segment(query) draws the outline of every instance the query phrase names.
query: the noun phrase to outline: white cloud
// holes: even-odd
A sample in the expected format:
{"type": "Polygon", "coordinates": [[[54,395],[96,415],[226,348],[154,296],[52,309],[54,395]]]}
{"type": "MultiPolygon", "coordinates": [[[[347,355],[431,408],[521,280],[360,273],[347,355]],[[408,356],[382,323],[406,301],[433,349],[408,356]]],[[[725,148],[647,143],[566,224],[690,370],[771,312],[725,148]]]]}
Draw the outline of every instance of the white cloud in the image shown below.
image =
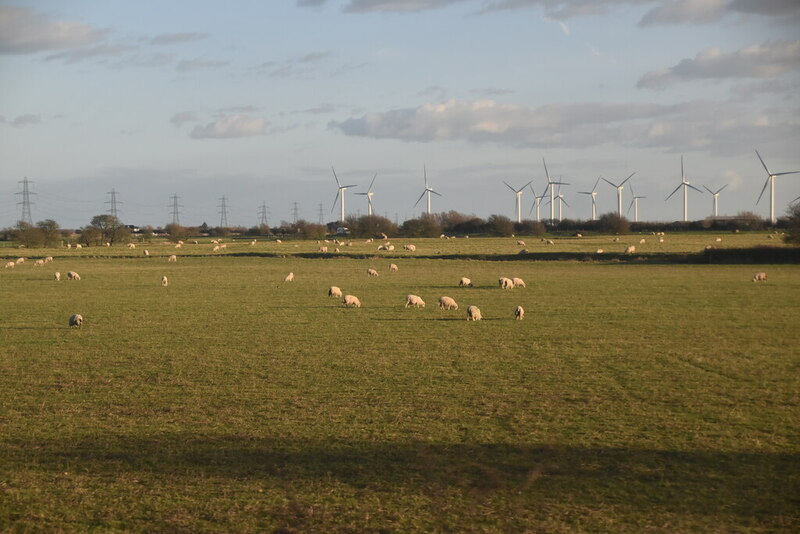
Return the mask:
{"type": "Polygon", "coordinates": [[[122,44],[118,45],[99,44],[94,46],[75,48],[47,56],[46,60],[50,61],[55,60],[62,60],[67,63],[74,63],[97,58],[108,57],[114,57],[122,55],[134,50],[136,50],[136,46],[122,44]]]}
{"type": "Polygon", "coordinates": [[[350,0],[349,4],[344,9],[345,12],[361,13],[368,12],[414,12],[425,11],[442,7],[452,4],[464,2],[464,0],[350,0]]]}
{"type": "Polygon", "coordinates": [[[725,15],[731,0],[673,0],[658,5],[646,13],[639,22],[640,26],[668,24],[704,24],[717,21],[725,15]]]}
{"type": "Polygon", "coordinates": [[[180,72],[186,72],[209,69],[216,69],[230,64],[230,61],[209,60],[197,58],[197,59],[179,61],[175,68],[180,72]]]}
{"type": "Polygon", "coordinates": [[[670,84],[680,81],[688,81],[701,79],[748,78],[773,78],[791,70],[800,69],[800,41],[789,41],[777,40],[749,46],[732,53],[725,53],[718,47],[709,48],[698,53],[694,59],[684,59],[673,67],[649,72],[640,78],[637,84],[638,88],[661,89],[670,84]]]}
{"type": "Polygon", "coordinates": [[[169,45],[201,40],[210,37],[210,34],[206,33],[192,32],[183,32],[179,33],[170,33],[157,35],[150,39],[150,44],[157,45],[169,45]]]}
{"type": "Polygon", "coordinates": [[[8,6],[0,6],[0,53],[9,54],[25,54],[51,50],[61,50],[84,46],[95,42],[101,38],[105,32],[79,22],[55,19],[27,8],[8,6]]]}
{"type": "MultiPolygon", "coordinates": [[[[17,117],[8,123],[12,126],[17,127],[22,127],[34,124],[39,124],[41,121],[41,116],[32,114],[24,114],[17,117]]],[[[0,123],[5,123],[7,122],[4,116],[0,116],[0,123]]]]}
{"type": "Polygon", "coordinates": [[[190,136],[195,139],[201,139],[210,138],[223,139],[247,137],[261,135],[265,132],[268,122],[264,117],[254,117],[238,114],[234,114],[221,117],[215,121],[203,126],[198,125],[192,131],[190,136]]]}
{"type": "Polygon", "coordinates": [[[196,122],[197,118],[195,113],[190,111],[186,111],[175,114],[170,120],[170,121],[174,126],[179,127],[183,126],[183,124],[190,122],[196,122]]]}

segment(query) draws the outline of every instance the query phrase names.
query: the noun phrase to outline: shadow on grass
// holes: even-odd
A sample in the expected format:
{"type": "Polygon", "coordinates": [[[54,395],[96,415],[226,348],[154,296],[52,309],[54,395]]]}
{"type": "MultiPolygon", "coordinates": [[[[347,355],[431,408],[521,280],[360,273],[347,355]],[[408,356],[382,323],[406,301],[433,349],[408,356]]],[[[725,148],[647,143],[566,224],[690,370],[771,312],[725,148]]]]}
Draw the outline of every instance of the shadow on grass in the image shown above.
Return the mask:
{"type": "Polygon", "coordinates": [[[455,490],[479,501],[496,492],[514,499],[531,499],[531,504],[568,502],[593,507],[628,505],[638,510],[748,518],[797,521],[800,456],[796,454],[704,451],[670,451],[635,448],[591,447],[549,445],[469,444],[413,442],[396,443],[268,439],[245,436],[202,436],[187,434],[160,434],[143,438],[100,436],[92,438],[45,442],[7,441],[6,466],[44,472],[90,472],[99,476],[129,473],[197,478],[267,479],[285,484],[319,483],[332,479],[356,488],[388,492],[400,487],[431,494],[455,490]]]}

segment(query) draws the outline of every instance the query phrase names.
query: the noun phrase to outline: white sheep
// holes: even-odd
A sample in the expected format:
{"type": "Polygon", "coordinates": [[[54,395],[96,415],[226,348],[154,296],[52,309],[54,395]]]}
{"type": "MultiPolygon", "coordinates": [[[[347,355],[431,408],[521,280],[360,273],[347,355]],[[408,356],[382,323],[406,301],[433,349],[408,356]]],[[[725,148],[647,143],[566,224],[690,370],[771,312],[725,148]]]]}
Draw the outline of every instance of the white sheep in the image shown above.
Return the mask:
{"type": "Polygon", "coordinates": [[[408,244],[403,246],[404,250],[413,251],[411,252],[416,251],[416,246],[413,244],[408,244]]]}
{"type": "Polygon", "coordinates": [[[554,245],[555,244],[553,240],[549,239],[547,239],[546,242],[546,244],[550,245],[554,245]]]}
{"type": "Polygon", "coordinates": [[[173,247],[177,249],[182,248],[182,243],[178,243],[173,247]]]}
{"type": "Polygon", "coordinates": [[[67,279],[72,280],[79,280],[81,279],[79,274],[78,273],[73,271],[69,271],[68,273],[67,271],[67,279]]]}
{"type": "Polygon", "coordinates": [[[465,277],[462,277],[459,282],[459,287],[473,287],[473,285],[470,279],[465,277]]]}
{"type": "Polygon", "coordinates": [[[9,261],[5,263],[5,268],[14,268],[16,265],[17,264],[13,261],[9,261]]]}
{"type": "Polygon", "coordinates": [[[757,272],[753,277],[752,281],[755,282],[762,281],[766,282],[767,280],[767,276],[765,272],[757,272]]]}
{"type": "Polygon", "coordinates": [[[164,287],[168,286],[168,279],[166,275],[163,275],[161,281],[161,285],[164,287]]]}
{"type": "Polygon", "coordinates": [[[389,270],[391,272],[396,272],[399,270],[397,265],[392,263],[391,265],[390,263],[389,270]]]}
{"type": "Polygon", "coordinates": [[[523,320],[525,312],[523,307],[521,306],[517,306],[515,310],[515,316],[516,320],[523,320]]]}
{"type": "Polygon", "coordinates": [[[420,307],[425,308],[425,303],[422,298],[416,295],[410,294],[406,296],[406,301],[405,306],[406,308],[411,306],[416,307],[420,307]]]}
{"type": "Polygon", "coordinates": [[[337,246],[334,250],[335,253],[339,253],[340,251],[340,250],[337,246]]]}
{"type": "Polygon", "coordinates": [[[527,254],[529,253],[528,249],[521,249],[518,254],[523,255],[527,254]]]}
{"type": "Polygon", "coordinates": [[[278,244],[282,244],[282,240],[278,239],[276,239],[276,243],[278,244]]]}
{"type": "Polygon", "coordinates": [[[482,318],[480,309],[476,306],[472,305],[467,308],[467,321],[480,321],[482,318]]]}
{"type": "Polygon", "coordinates": [[[454,299],[448,296],[443,296],[439,298],[439,308],[448,310],[453,309],[458,310],[458,305],[454,299]]]}
{"type": "Polygon", "coordinates": [[[43,259],[39,259],[34,262],[34,266],[43,266],[45,262],[44,261],[43,259]]]}
{"type": "Polygon", "coordinates": [[[343,306],[348,307],[360,308],[361,304],[360,300],[355,296],[351,295],[345,295],[343,299],[343,306]]]}
{"type": "Polygon", "coordinates": [[[503,289],[513,289],[514,287],[514,281],[506,277],[500,277],[499,280],[499,284],[502,290],[503,289]]]}
{"type": "Polygon", "coordinates": [[[515,277],[512,280],[514,287],[526,287],[525,282],[520,278],[515,277]]]}
{"type": "Polygon", "coordinates": [[[109,247],[111,246],[111,243],[110,242],[106,242],[104,245],[104,246],[109,247]]]}
{"type": "Polygon", "coordinates": [[[70,243],[69,243],[65,246],[69,249],[73,248],[72,247],[72,244],[70,243]]]}
{"type": "Polygon", "coordinates": [[[639,242],[639,244],[645,244],[646,240],[643,238],[641,238],[639,242]]]}
{"type": "Polygon", "coordinates": [[[664,241],[665,241],[663,237],[659,237],[659,240],[658,238],[659,243],[664,243],[664,241]]]}
{"type": "Polygon", "coordinates": [[[211,241],[213,244],[219,244],[219,240],[215,239],[211,241]]]}
{"type": "Polygon", "coordinates": [[[168,262],[177,262],[177,256],[175,255],[170,255],[168,258],[168,262]]]}
{"type": "Polygon", "coordinates": [[[393,251],[395,250],[395,246],[393,245],[387,245],[386,248],[387,251],[393,251]]]}
{"type": "Polygon", "coordinates": [[[144,256],[149,257],[150,253],[149,254],[149,250],[145,249],[144,250],[143,252],[144,256]]]}
{"type": "Polygon", "coordinates": [[[604,253],[604,249],[600,248],[596,250],[596,254],[602,254],[604,253]]]}
{"type": "Polygon", "coordinates": [[[625,254],[632,254],[636,252],[636,247],[633,245],[631,245],[627,247],[625,251],[625,254]]]}
{"type": "Polygon", "coordinates": [[[375,269],[371,268],[370,267],[367,271],[368,276],[373,277],[378,277],[379,275],[379,274],[375,269]]]}
{"type": "Polygon", "coordinates": [[[184,243],[184,241],[180,240],[177,243],[177,244],[182,246],[184,243]]]}
{"type": "Polygon", "coordinates": [[[75,245],[76,249],[81,249],[82,247],[82,245],[81,244],[77,244],[75,245]]]}
{"type": "Polygon", "coordinates": [[[69,327],[80,327],[82,326],[83,318],[80,314],[74,314],[70,316],[68,323],[69,327]]]}
{"type": "Polygon", "coordinates": [[[330,297],[342,297],[342,293],[340,288],[336,286],[332,286],[329,288],[328,295],[330,297]]]}
{"type": "Polygon", "coordinates": [[[318,252],[323,253],[327,253],[328,251],[328,247],[326,246],[322,246],[318,248],[318,252]]]}
{"type": "Polygon", "coordinates": [[[227,248],[227,244],[221,244],[219,245],[220,249],[224,249],[227,248]]]}
{"type": "Polygon", "coordinates": [[[517,243],[518,246],[526,246],[525,242],[522,240],[518,240],[517,243]]]}
{"type": "Polygon", "coordinates": [[[61,273],[59,272],[55,272],[54,276],[54,280],[56,281],[60,281],[61,277],[61,273]]]}
{"type": "Polygon", "coordinates": [[[722,238],[721,237],[717,237],[715,240],[715,242],[721,242],[722,240],[722,238]]]}
{"type": "Polygon", "coordinates": [[[255,239],[251,241],[250,246],[255,246],[257,241],[257,239],[256,241],[255,239]]]}
{"type": "Polygon", "coordinates": [[[49,257],[44,258],[44,262],[46,263],[53,262],[53,257],[51,256],[47,256],[49,257]]]}
{"type": "Polygon", "coordinates": [[[27,258],[21,257],[17,259],[15,263],[17,264],[21,264],[25,262],[27,258]]]}
{"type": "Polygon", "coordinates": [[[215,245],[212,250],[214,252],[219,251],[220,249],[219,245],[215,245]]]}
{"type": "Polygon", "coordinates": [[[294,276],[293,272],[291,272],[284,278],[284,282],[293,282],[294,280],[294,276]]]}
{"type": "MultiPolygon", "coordinates": [[[[128,248],[133,249],[137,248],[135,247],[137,246],[133,243],[129,243],[128,246],[128,248]]],[[[79,248],[79,246],[77,245],[75,246],[79,248]]]]}

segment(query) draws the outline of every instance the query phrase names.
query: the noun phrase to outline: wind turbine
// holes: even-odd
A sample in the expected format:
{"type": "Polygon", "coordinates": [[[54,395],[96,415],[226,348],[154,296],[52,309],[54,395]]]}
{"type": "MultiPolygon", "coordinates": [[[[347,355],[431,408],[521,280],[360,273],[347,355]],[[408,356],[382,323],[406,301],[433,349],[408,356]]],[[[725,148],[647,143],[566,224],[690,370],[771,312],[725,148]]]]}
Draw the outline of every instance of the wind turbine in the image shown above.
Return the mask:
{"type": "Polygon", "coordinates": [[[341,212],[340,221],[344,223],[345,217],[345,198],[344,194],[347,189],[352,187],[356,187],[356,184],[345,185],[341,185],[333,167],[331,167],[338,187],[336,196],[333,202],[331,211],[332,213],[337,200],[341,195],[341,212]]]}
{"type": "Polygon", "coordinates": [[[570,207],[568,203],[566,201],[564,197],[564,194],[560,192],[560,182],[559,184],[559,188],[558,192],[555,197],[558,202],[559,202],[558,209],[558,217],[559,223],[562,219],[562,213],[563,205],[566,204],[568,208],[569,207],[570,207]]]}
{"type": "Polygon", "coordinates": [[[546,194],[548,187],[550,191],[550,220],[551,222],[555,220],[555,216],[554,212],[555,206],[555,194],[552,185],[569,185],[571,184],[560,182],[554,182],[550,180],[549,174],[544,157],[543,158],[543,163],[548,183],[545,192],[546,194]]]}
{"type": "Polygon", "coordinates": [[[354,193],[357,195],[363,195],[367,197],[368,203],[368,216],[372,217],[373,213],[373,209],[372,198],[374,194],[372,187],[377,176],[376,172],[366,193],[354,193]]]}
{"type": "Polygon", "coordinates": [[[634,172],[619,184],[615,184],[603,177],[600,177],[612,186],[616,188],[617,192],[618,214],[619,217],[622,218],[622,193],[624,188],[624,184],[636,173],[634,172]]]}
{"type": "Polygon", "coordinates": [[[757,203],[758,204],[767,186],[770,185],[770,221],[775,224],[776,220],[774,211],[775,191],[775,178],[778,176],[800,173],[800,171],[796,171],[776,173],[771,173],[764,162],[757,150],[755,150],[758,157],[768,175],[767,179],[758,198],[757,203]]]}
{"type": "Polygon", "coordinates": [[[602,177],[600,175],[591,191],[577,192],[580,194],[586,194],[591,196],[591,200],[592,202],[591,206],[592,212],[591,219],[592,221],[596,220],[596,197],[597,193],[596,189],[599,182],[602,177]]]}
{"type": "Polygon", "coordinates": [[[721,191],[726,188],[728,184],[726,184],[720,188],[716,192],[709,189],[706,185],[702,186],[712,195],[713,203],[713,211],[714,217],[718,217],[718,201],[721,191]]]}
{"type": "Polygon", "coordinates": [[[669,199],[676,192],[683,186],[684,205],[683,214],[683,221],[688,223],[688,187],[702,193],[702,191],[693,185],[685,179],[684,171],[683,156],[681,156],[681,183],[665,200],[665,201],[669,199]]]}
{"type": "Polygon", "coordinates": [[[531,184],[529,186],[534,196],[534,201],[529,212],[529,216],[532,213],[534,208],[536,209],[536,221],[540,223],[540,211],[541,201],[545,198],[546,190],[541,196],[537,196],[531,184]]]}
{"type": "Polygon", "coordinates": [[[428,184],[427,180],[426,169],[424,165],[425,189],[417,201],[414,205],[414,208],[418,204],[423,197],[427,195],[427,210],[426,212],[429,216],[431,213],[431,193],[435,194],[439,196],[443,196],[432,189],[428,184]]]}
{"type": "Polygon", "coordinates": [[[521,200],[522,194],[524,190],[528,185],[532,183],[532,180],[531,180],[519,189],[515,189],[505,181],[503,183],[508,187],[515,193],[516,201],[516,213],[517,223],[521,223],[521,200]]]}
{"type": "Polygon", "coordinates": [[[630,189],[633,196],[632,201],[627,212],[629,213],[632,206],[634,210],[634,222],[638,222],[638,200],[647,198],[643,196],[636,196],[633,190],[632,183],[630,189]]]}

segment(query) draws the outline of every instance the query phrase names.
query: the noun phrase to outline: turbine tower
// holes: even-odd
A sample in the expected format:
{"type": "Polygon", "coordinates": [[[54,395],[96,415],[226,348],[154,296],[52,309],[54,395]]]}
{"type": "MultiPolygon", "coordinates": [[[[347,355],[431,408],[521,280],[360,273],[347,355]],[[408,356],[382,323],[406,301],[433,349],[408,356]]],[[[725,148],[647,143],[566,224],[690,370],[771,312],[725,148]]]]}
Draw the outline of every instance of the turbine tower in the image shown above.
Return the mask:
{"type": "Polygon", "coordinates": [[[548,183],[545,192],[546,194],[548,187],[550,191],[550,220],[551,222],[555,220],[555,216],[554,212],[555,206],[555,195],[554,190],[552,186],[557,185],[569,185],[571,184],[560,182],[554,182],[550,180],[549,174],[544,157],[543,158],[543,163],[548,183]]]}
{"type": "Polygon", "coordinates": [[[536,209],[536,221],[540,223],[540,208],[542,200],[545,198],[546,190],[541,196],[537,196],[534,189],[533,189],[532,185],[529,185],[531,191],[534,196],[534,201],[529,212],[529,216],[532,213],[534,208],[536,209]]]}
{"type": "Polygon", "coordinates": [[[634,211],[634,222],[638,222],[638,200],[646,198],[645,196],[636,196],[633,190],[632,183],[630,187],[632,197],[632,201],[627,212],[625,213],[629,213],[632,207],[634,211]]]}
{"type": "Polygon", "coordinates": [[[347,189],[356,186],[356,184],[342,185],[341,184],[337,176],[333,167],[331,167],[338,187],[337,192],[332,206],[331,213],[335,207],[336,202],[341,195],[341,205],[340,222],[344,223],[345,217],[345,196],[344,194],[347,189]]]}
{"type": "Polygon", "coordinates": [[[426,212],[429,216],[431,213],[431,193],[441,196],[443,196],[432,189],[428,184],[427,180],[426,169],[424,165],[423,171],[424,169],[425,188],[423,192],[420,196],[417,201],[414,205],[415,208],[422,198],[427,195],[427,210],[426,212]]]}
{"type": "Polygon", "coordinates": [[[775,204],[775,178],[778,176],[800,173],[800,171],[796,171],[775,173],[771,173],[764,162],[757,150],[755,150],[758,157],[768,176],[763,188],[758,198],[757,203],[758,204],[766,189],[767,185],[770,185],[770,220],[773,224],[776,222],[774,206],[775,204]]]}
{"type": "Polygon", "coordinates": [[[519,189],[515,189],[505,181],[503,183],[510,189],[515,193],[515,197],[516,215],[517,223],[521,223],[521,200],[522,194],[525,188],[533,182],[531,180],[519,189]]]}
{"type": "Polygon", "coordinates": [[[624,184],[636,173],[634,172],[619,184],[615,184],[603,177],[602,179],[611,185],[611,186],[616,188],[617,192],[618,216],[622,219],[622,193],[624,189],[624,184]]]}
{"type": "Polygon", "coordinates": [[[596,213],[596,197],[597,193],[596,189],[602,176],[599,176],[591,191],[577,192],[580,194],[586,194],[591,196],[591,214],[592,212],[591,219],[592,221],[597,220],[596,213]]]}
{"type": "Polygon", "coordinates": [[[726,188],[728,184],[726,184],[720,188],[716,191],[713,191],[704,185],[703,187],[712,195],[713,207],[713,216],[718,218],[718,201],[721,191],[726,188]]]}
{"type": "Polygon", "coordinates": [[[363,195],[367,197],[368,203],[368,215],[371,217],[373,214],[373,209],[372,198],[374,194],[372,187],[377,176],[376,172],[366,193],[354,193],[357,195],[363,195]]]}
{"type": "Polygon", "coordinates": [[[688,222],[688,187],[702,193],[702,191],[693,185],[685,179],[684,171],[683,156],[681,156],[681,183],[665,200],[667,200],[683,186],[684,207],[683,210],[683,222],[688,222]]]}

